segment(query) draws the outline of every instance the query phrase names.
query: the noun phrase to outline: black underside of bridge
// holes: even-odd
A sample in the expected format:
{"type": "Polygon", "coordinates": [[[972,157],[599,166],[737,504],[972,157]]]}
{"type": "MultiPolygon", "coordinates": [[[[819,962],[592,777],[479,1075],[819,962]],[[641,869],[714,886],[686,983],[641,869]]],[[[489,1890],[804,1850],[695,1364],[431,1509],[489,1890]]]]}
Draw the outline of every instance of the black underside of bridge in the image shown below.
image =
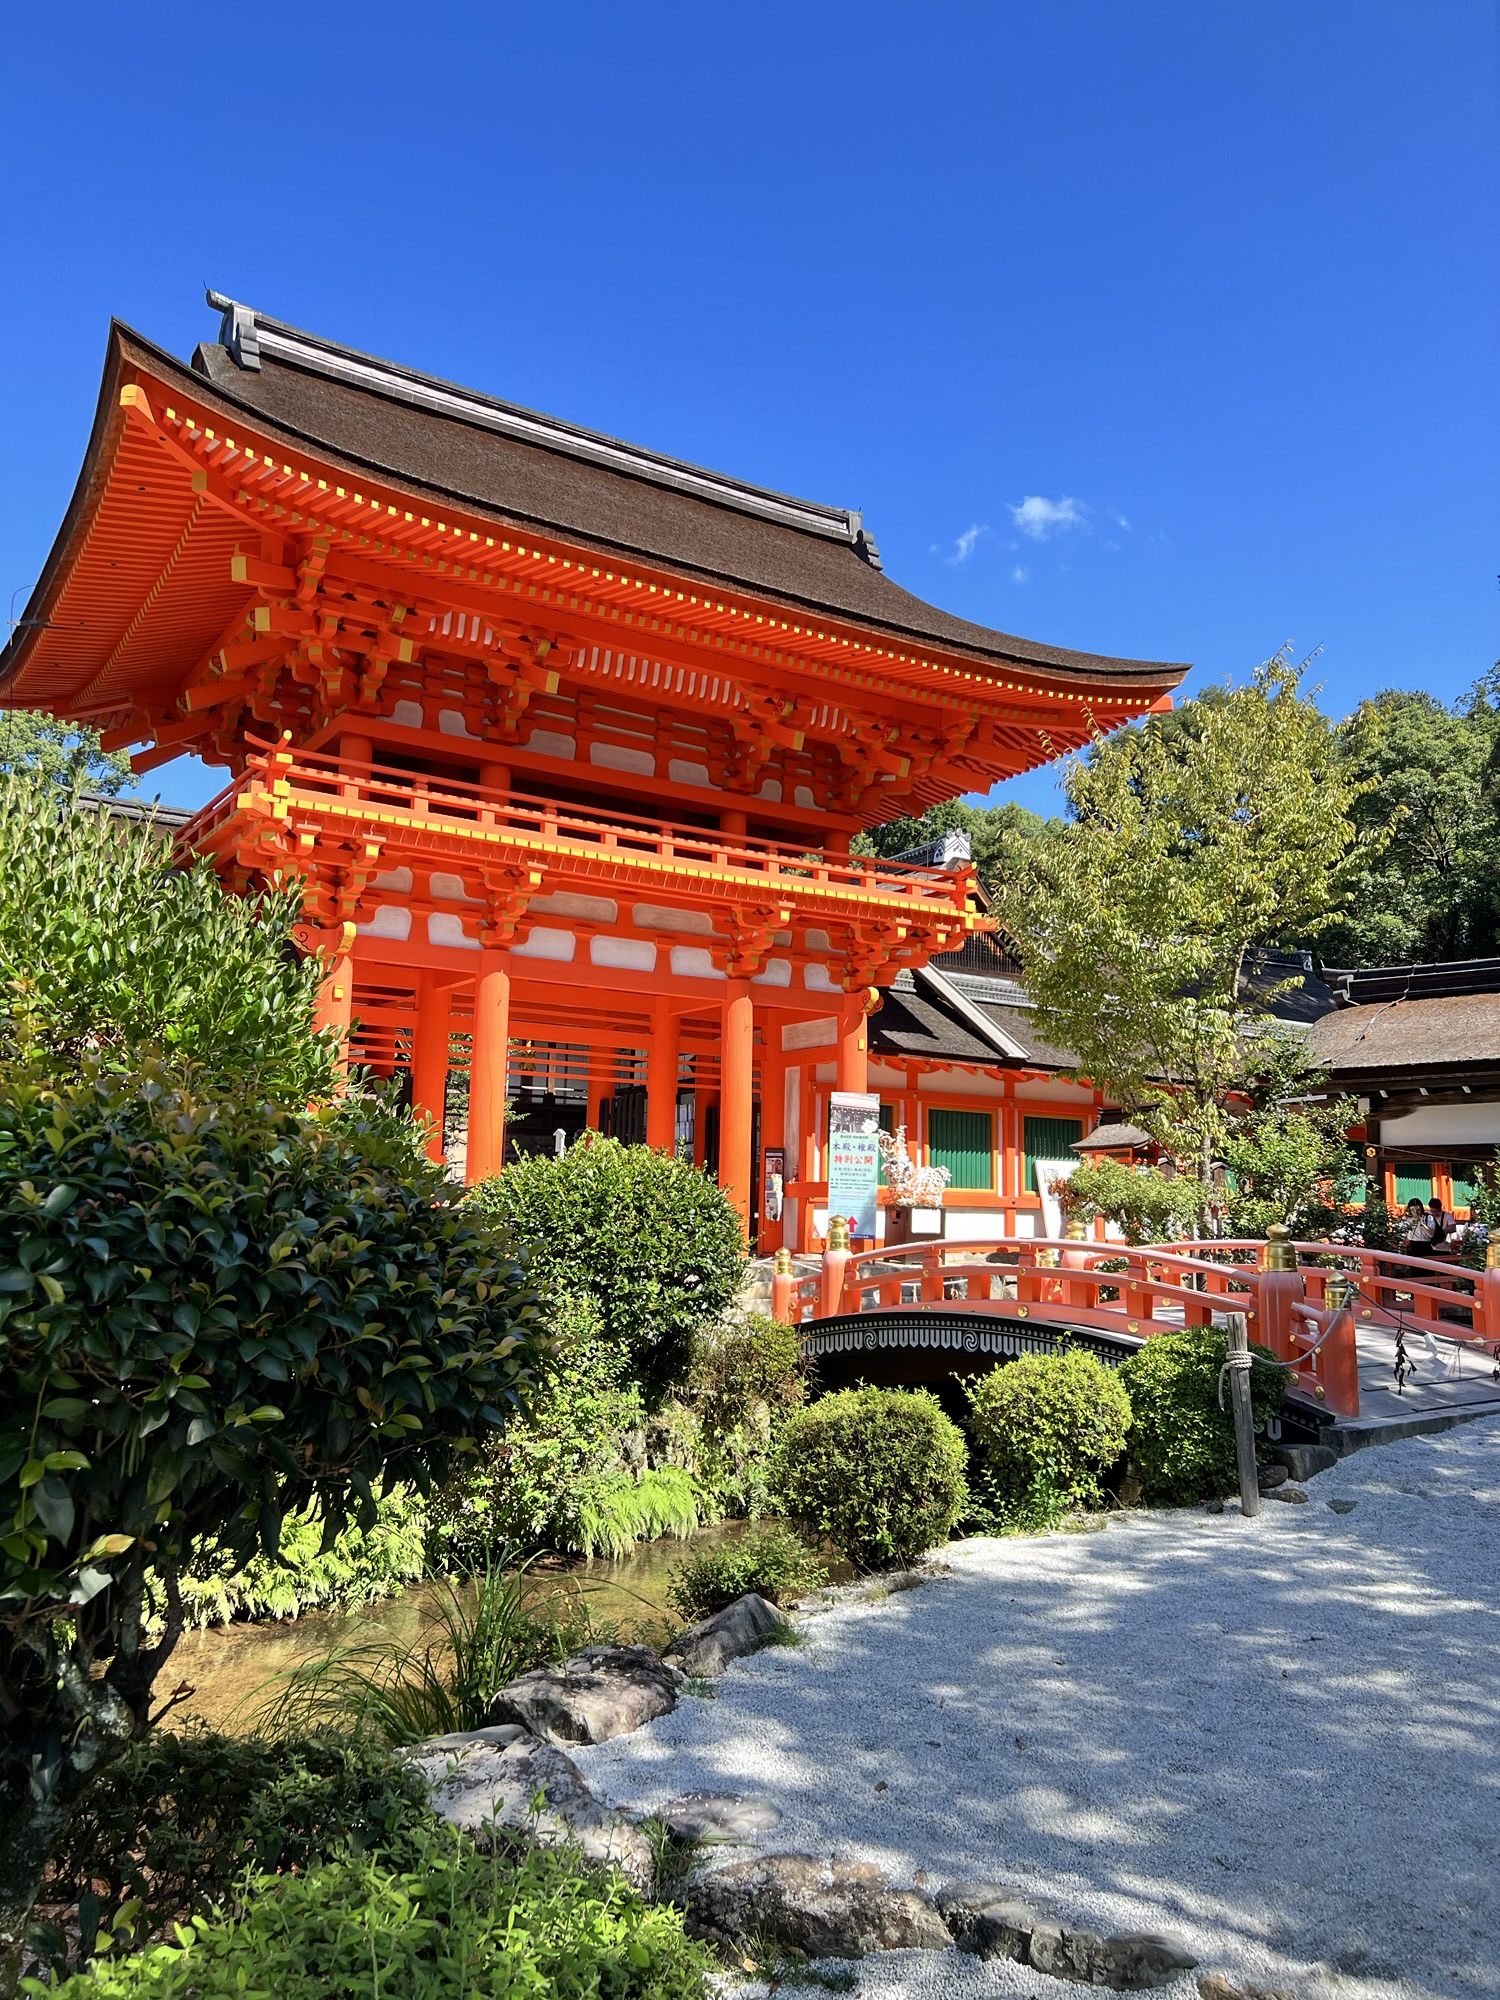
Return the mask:
{"type": "MultiPolygon", "coordinates": [[[[944,1388],[1027,1354],[1054,1355],[1066,1348],[1090,1352],[1108,1367],[1117,1367],[1146,1343],[1143,1338],[1086,1327],[1072,1328],[989,1312],[980,1313],[929,1306],[842,1315],[805,1323],[801,1329],[803,1357],[815,1364],[818,1387],[826,1393],[860,1384],[944,1388]]],[[[1280,1412],[1283,1436],[1312,1442],[1332,1420],[1329,1413],[1301,1396],[1287,1397],[1280,1412]]]]}

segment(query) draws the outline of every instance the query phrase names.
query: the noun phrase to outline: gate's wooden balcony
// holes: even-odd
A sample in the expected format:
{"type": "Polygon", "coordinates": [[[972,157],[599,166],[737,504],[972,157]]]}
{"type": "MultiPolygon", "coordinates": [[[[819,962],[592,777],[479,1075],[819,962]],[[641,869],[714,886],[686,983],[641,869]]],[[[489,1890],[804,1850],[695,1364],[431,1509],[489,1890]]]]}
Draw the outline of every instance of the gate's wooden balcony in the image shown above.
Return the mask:
{"type": "Polygon", "coordinates": [[[337,758],[278,748],[261,756],[183,829],[179,844],[227,871],[300,873],[309,879],[309,910],[315,923],[365,920],[374,876],[403,868],[462,879],[466,900],[505,904],[513,929],[529,898],[562,891],[634,899],[711,915],[729,947],[742,931],[796,933],[799,948],[810,925],[869,982],[956,945],[990,921],[973,909],[973,872],[934,869],[709,829],[337,758]]]}

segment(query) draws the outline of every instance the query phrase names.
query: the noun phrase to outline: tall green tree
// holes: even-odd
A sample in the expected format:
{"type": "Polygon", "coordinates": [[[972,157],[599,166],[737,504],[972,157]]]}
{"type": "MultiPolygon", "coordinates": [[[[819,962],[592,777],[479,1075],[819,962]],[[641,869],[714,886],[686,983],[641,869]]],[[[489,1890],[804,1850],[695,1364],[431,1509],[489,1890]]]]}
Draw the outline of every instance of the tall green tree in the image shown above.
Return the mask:
{"type": "Polygon", "coordinates": [[[104,751],[98,731],[86,725],[72,723],[44,713],[26,710],[8,710],[0,718],[0,774],[39,780],[69,794],[85,791],[113,798],[134,787],[134,775],[126,753],[104,751]]]}
{"type": "Polygon", "coordinates": [[[1351,807],[1361,842],[1347,906],[1336,922],[1309,939],[1327,963],[1344,966],[1436,961],[1493,954],[1500,946],[1500,678],[1492,673],[1452,707],[1425,692],[1386,690],[1365,701],[1337,730],[1337,744],[1353,778],[1366,787],[1351,807]]]}
{"type": "Polygon", "coordinates": [[[1222,692],[1187,719],[1149,719],[1096,744],[1090,757],[1072,762],[1065,780],[1072,818],[1040,839],[1009,838],[994,888],[999,912],[1021,960],[1042,1036],[1075,1055],[1075,1072],[1107,1090],[1172,1153],[1205,1178],[1236,1124],[1232,1100],[1284,1063],[1283,1053],[1257,1024],[1273,994],[1247,986],[1253,948],[1322,931],[1342,909],[1357,833],[1351,814],[1361,790],[1327,720],[1301,690],[1303,671],[1284,653],[1259,667],[1247,685],[1222,692]]]}
{"type": "Polygon", "coordinates": [[[300,909],[297,890],[283,887],[249,899],[224,892],[207,863],[178,867],[170,842],[153,823],[122,823],[35,774],[0,785],[0,1056],[35,1058],[59,1078],[96,1063],[127,1072],[152,1059],[201,1088],[239,1092],[288,1104],[305,1104],[333,1089],[335,1052],[330,1040],[311,1033],[319,964],[298,954],[290,937],[300,909]]]}

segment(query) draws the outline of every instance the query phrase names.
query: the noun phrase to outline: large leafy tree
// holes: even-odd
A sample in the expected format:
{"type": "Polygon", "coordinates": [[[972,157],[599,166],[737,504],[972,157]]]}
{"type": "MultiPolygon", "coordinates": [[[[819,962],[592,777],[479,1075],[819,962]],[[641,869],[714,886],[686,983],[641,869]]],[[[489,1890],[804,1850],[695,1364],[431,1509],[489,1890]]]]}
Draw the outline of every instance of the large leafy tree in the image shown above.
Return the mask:
{"type": "Polygon", "coordinates": [[[372,1524],[376,1485],[395,1478],[425,1491],[447,1479],[456,1453],[495,1428],[531,1384],[540,1345],[536,1307],[523,1272],[475,1209],[452,1200],[441,1170],[422,1159],[408,1124],[356,1097],[315,1115],[195,1098],[159,1074],[126,1079],[101,1073],[55,1086],[13,1067],[0,1076],[0,1992],[49,1854],[93,1772],[149,1726],[154,1691],[182,1627],[180,1576],[195,1551],[275,1555],[285,1515],[317,1502],[330,1542],[350,1516],[372,1524]],[[160,1628],[148,1624],[153,1599],[166,1605],[160,1628]]]}
{"type": "Polygon", "coordinates": [[[226,893],[205,863],[179,868],[170,841],[153,822],[121,822],[42,777],[17,777],[0,788],[0,1056],[37,1058],[58,1077],[100,1062],[126,1072],[152,1058],[199,1086],[303,1105],[333,1089],[336,1049],[310,1031],[319,964],[298,954],[290,937],[299,912],[298,892],[289,886],[250,899],[226,893]]]}
{"type": "Polygon", "coordinates": [[[1302,670],[1283,653],[1256,670],[1248,685],[1225,690],[1186,718],[1152,718],[1095,745],[1091,756],[1071,763],[1066,782],[1072,818],[1038,839],[1010,838],[993,888],[1003,922],[1019,954],[1042,1036],[1075,1056],[1076,1071],[1110,1092],[1175,1155],[1205,1178],[1235,1126],[1233,1099],[1284,1065],[1282,1051],[1255,1023],[1274,994],[1247,981],[1254,947],[1321,932],[1342,907],[1357,837],[1351,814],[1361,788],[1327,720],[1301,691],[1302,670]]]}
{"type": "Polygon", "coordinates": [[[1492,673],[1451,708],[1428,693],[1387,689],[1364,702],[1339,728],[1336,741],[1352,775],[1367,787],[1351,806],[1361,844],[1347,908],[1313,940],[1326,962],[1345,966],[1432,961],[1492,954],[1500,938],[1500,677],[1492,673]]]}
{"type": "Polygon", "coordinates": [[[36,780],[72,796],[85,791],[112,798],[134,787],[134,775],[126,753],[104,751],[97,730],[40,712],[12,709],[0,716],[0,775],[36,780]]]}

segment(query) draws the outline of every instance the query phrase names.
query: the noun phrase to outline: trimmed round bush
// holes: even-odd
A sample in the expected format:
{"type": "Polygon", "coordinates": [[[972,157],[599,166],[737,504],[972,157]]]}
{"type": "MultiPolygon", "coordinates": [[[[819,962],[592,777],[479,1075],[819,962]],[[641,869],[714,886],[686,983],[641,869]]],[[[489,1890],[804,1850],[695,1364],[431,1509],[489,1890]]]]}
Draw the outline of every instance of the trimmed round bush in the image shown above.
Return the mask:
{"type": "Polygon", "coordinates": [[[738,1296],[747,1261],[741,1223],[726,1194],[700,1170],[663,1152],[586,1134],[559,1158],[538,1155],[514,1160],[501,1174],[471,1189],[467,1205],[505,1225],[528,1260],[533,1278],[549,1293],[590,1299],[598,1307],[603,1338],[623,1348],[649,1408],[686,1381],[697,1335],[720,1318],[738,1296]]]}
{"type": "Polygon", "coordinates": [[[970,1391],[973,1437],[993,1484],[994,1495],[1008,1524],[1046,1526],[1073,1509],[1101,1504],[1100,1477],[1123,1453],[1132,1405],[1118,1374],[1082,1348],[1049,1355],[1024,1355],[989,1372],[970,1391]]]}
{"type": "MultiPolygon", "coordinates": [[[[1226,1353],[1225,1334],[1209,1327],[1153,1335],[1119,1370],[1131,1403],[1132,1419],[1126,1446],[1148,1503],[1187,1505],[1233,1491],[1238,1480],[1232,1411],[1227,1383],[1222,1411],[1218,1403],[1219,1380],[1226,1353]]],[[[1270,1456],[1263,1430],[1269,1418],[1275,1415],[1291,1382],[1291,1373],[1262,1347],[1252,1345],[1251,1391],[1260,1457],[1270,1456]]]]}
{"type": "Polygon", "coordinates": [[[832,1394],[791,1415],[782,1432],[771,1464],[770,1485],[780,1511],[807,1533],[827,1537],[854,1563],[868,1570],[903,1566],[947,1538],[968,1500],[964,1436],[931,1394],[864,1387],[832,1394]]]}

